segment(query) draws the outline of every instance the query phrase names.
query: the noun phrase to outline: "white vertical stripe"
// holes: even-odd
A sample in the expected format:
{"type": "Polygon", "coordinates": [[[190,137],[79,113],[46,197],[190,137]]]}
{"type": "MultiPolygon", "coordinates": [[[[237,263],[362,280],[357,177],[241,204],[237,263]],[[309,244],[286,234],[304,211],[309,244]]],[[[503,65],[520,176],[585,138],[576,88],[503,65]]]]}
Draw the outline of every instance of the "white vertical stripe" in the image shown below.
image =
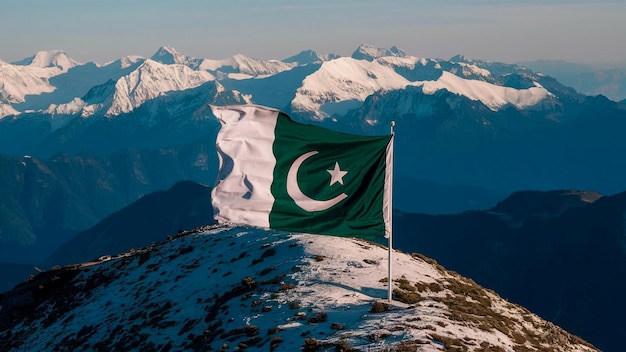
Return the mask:
{"type": "Polygon", "coordinates": [[[394,135],[392,134],[391,138],[386,150],[386,162],[385,177],[383,195],[383,217],[385,224],[385,237],[391,238],[392,230],[392,205],[393,171],[393,153],[394,135]]]}
{"type": "Polygon", "coordinates": [[[393,278],[392,274],[393,262],[392,256],[393,250],[393,217],[393,202],[392,197],[393,193],[393,150],[395,135],[394,130],[395,122],[391,121],[391,138],[386,150],[386,161],[385,180],[383,192],[383,216],[385,224],[385,235],[388,239],[388,301],[392,303],[392,296],[393,278]]]}
{"type": "Polygon", "coordinates": [[[263,227],[269,227],[269,214],[275,201],[271,192],[271,188],[276,160],[272,149],[275,138],[275,129],[279,111],[256,105],[235,105],[233,106],[211,106],[213,112],[221,124],[221,128],[217,136],[216,145],[219,161],[218,177],[215,186],[212,191],[212,201],[215,218],[218,222],[239,223],[263,227]]]}

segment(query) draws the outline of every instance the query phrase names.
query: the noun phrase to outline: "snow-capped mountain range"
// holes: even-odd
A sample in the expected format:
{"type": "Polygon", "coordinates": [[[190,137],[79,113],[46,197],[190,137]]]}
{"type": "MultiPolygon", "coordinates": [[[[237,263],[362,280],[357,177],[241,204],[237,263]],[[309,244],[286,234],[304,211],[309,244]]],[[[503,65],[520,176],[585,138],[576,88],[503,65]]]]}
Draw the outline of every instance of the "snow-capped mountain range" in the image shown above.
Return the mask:
{"type": "Polygon", "coordinates": [[[212,350],[289,351],[380,351],[598,351],[592,345],[517,305],[510,303],[466,278],[447,270],[427,257],[393,251],[393,301],[387,302],[388,253],[385,247],[358,239],[282,232],[245,227],[209,226],[169,237],[167,241],[124,253],[103,256],[93,261],[44,272],[4,294],[0,316],[0,348],[5,351],[64,350],[80,351],[101,350],[176,350],[199,351],[212,350]]]}
{"type": "MultiPolygon", "coordinates": [[[[344,113],[347,107],[360,103],[375,92],[401,89],[409,85],[421,86],[426,95],[442,89],[482,102],[492,110],[499,110],[510,105],[525,110],[554,95],[537,81],[537,77],[531,78],[531,86],[522,88],[500,86],[488,70],[471,63],[459,62],[448,64],[448,69],[437,60],[408,56],[398,48],[378,49],[363,45],[351,57],[321,56],[310,52],[305,62],[294,61],[298,56],[284,60],[258,60],[238,54],[224,60],[200,59],[187,56],[169,47],[162,47],[150,58],[128,57],[102,65],[93,63],[79,64],[62,51],[39,52],[34,57],[10,64],[2,62],[0,69],[2,84],[0,90],[1,118],[12,116],[18,119],[21,113],[37,111],[53,116],[59,114],[76,114],[84,118],[98,114],[110,117],[130,112],[150,100],[170,92],[189,90],[209,81],[235,80],[240,81],[265,78],[305,65],[314,64],[319,66],[314,72],[300,79],[293,98],[268,102],[273,106],[286,107],[290,110],[308,113],[319,119],[327,118],[332,113],[344,113]],[[90,88],[105,84],[111,79],[114,83],[114,89],[102,91],[101,103],[93,104],[83,101],[90,88]],[[71,81],[78,81],[83,90],[74,92],[74,96],[55,96],[52,92],[68,89],[63,85],[69,82],[61,77],[71,77],[71,81]],[[417,80],[414,73],[434,69],[441,76],[433,80],[417,80]],[[80,76],[69,71],[82,69],[80,76]],[[28,104],[33,98],[38,104],[28,104]]],[[[250,94],[250,99],[255,100],[254,94],[250,94]]]]}

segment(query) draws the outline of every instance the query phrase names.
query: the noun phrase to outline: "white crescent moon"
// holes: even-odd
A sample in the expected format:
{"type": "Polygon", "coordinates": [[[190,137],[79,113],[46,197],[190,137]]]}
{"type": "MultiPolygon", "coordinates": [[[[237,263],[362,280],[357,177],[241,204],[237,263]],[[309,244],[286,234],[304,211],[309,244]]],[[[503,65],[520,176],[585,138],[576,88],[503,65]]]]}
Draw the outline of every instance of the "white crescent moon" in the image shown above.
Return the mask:
{"type": "Polygon", "coordinates": [[[348,197],[348,194],[343,193],[329,200],[322,201],[313,199],[303,194],[299,186],[297,179],[297,174],[300,167],[306,159],[318,153],[318,151],[310,151],[300,156],[294,161],[289,170],[287,177],[287,191],[289,195],[299,207],[309,212],[321,211],[329,209],[348,197]]]}

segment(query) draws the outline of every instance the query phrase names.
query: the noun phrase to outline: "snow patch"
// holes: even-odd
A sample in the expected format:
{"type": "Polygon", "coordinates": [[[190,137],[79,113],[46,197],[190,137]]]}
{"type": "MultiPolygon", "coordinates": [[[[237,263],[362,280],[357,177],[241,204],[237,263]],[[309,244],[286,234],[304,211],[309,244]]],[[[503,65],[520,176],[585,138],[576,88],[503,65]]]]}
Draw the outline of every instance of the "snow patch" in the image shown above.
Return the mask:
{"type": "Polygon", "coordinates": [[[468,80],[444,71],[441,76],[437,81],[430,81],[414,82],[410,84],[415,86],[422,87],[423,92],[427,94],[434,94],[437,90],[446,89],[452,93],[464,96],[472,100],[480,101],[492,110],[497,111],[509,105],[512,105],[519,109],[525,109],[536,105],[548,97],[554,95],[538,84],[534,87],[527,89],[517,89],[495,85],[487,82],[476,80],[468,80]]]}

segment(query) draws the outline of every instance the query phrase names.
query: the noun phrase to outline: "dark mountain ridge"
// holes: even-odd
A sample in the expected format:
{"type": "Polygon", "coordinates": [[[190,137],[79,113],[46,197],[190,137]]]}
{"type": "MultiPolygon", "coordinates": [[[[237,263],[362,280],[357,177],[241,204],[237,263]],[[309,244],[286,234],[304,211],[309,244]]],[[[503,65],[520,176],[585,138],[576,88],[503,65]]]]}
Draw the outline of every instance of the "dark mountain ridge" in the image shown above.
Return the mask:
{"type": "Polygon", "coordinates": [[[168,235],[175,234],[179,231],[190,230],[214,222],[210,193],[212,188],[188,181],[180,181],[166,191],[160,191],[148,194],[104,219],[94,226],[85,231],[79,233],[56,250],[42,264],[42,268],[49,268],[56,265],[66,265],[83,262],[105,255],[121,253],[131,248],[138,248],[146,246],[153,242],[162,241],[168,235]]]}
{"type": "Polygon", "coordinates": [[[61,244],[69,240],[72,236],[93,226],[101,220],[145,195],[172,187],[175,183],[186,179],[213,185],[217,166],[214,154],[214,141],[209,138],[201,142],[152,150],[126,149],[104,157],[85,153],[76,155],[60,154],[48,160],[34,157],[12,158],[0,155],[0,175],[3,181],[0,185],[0,193],[4,196],[0,206],[0,222],[2,229],[0,236],[0,256],[6,261],[20,263],[39,263],[61,244]]]}
{"type": "Polygon", "coordinates": [[[522,192],[514,194],[488,211],[470,211],[454,215],[397,214],[394,219],[395,244],[406,251],[418,251],[498,292],[504,297],[527,307],[541,316],[583,336],[604,351],[620,351],[622,344],[618,337],[625,327],[621,315],[626,312],[626,306],[621,298],[626,292],[626,286],[620,278],[626,277],[626,250],[623,244],[626,231],[626,192],[602,197],[593,192],[553,191],[549,192],[522,192]]]}

